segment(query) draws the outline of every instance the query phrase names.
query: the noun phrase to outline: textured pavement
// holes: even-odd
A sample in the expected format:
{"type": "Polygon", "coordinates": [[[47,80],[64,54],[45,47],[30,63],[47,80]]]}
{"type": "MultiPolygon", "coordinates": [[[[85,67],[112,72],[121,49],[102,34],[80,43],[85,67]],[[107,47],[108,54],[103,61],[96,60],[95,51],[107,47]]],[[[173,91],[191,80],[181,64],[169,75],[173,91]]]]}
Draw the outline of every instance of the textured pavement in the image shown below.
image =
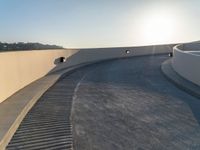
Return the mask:
{"type": "Polygon", "coordinates": [[[73,145],[72,132],[72,126],[70,120],[71,109],[73,93],[76,85],[84,73],[83,71],[87,70],[86,68],[71,74],[64,78],[62,78],[42,96],[39,100],[27,115],[24,119],[7,147],[8,150],[44,150],[42,149],[51,150],[68,150],[72,149],[73,145]]]}
{"type": "Polygon", "coordinates": [[[72,149],[73,145],[75,150],[169,150],[196,150],[200,149],[200,100],[187,94],[176,87],[165,78],[161,72],[160,67],[161,63],[167,59],[167,55],[159,55],[155,56],[151,56],[135,57],[127,59],[119,59],[92,65],[78,70],[62,79],[46,92],[27,115],[20,126],[7,148],[12,149],[72,149]]]}
{"type": "Polygon", "coordinates": [[[87,73],[77,87],[73,102],[72,115],[73,132],[75,149],[78,150],[200,150],[200,99],[195,98],[180,90],[167,80],[166,79],[161,72],[160,67],[161,63],[169,57],[162,55],[159,56],[152,56],[138,57],[127,59],[122,59],[100,64],[87,73]]]}

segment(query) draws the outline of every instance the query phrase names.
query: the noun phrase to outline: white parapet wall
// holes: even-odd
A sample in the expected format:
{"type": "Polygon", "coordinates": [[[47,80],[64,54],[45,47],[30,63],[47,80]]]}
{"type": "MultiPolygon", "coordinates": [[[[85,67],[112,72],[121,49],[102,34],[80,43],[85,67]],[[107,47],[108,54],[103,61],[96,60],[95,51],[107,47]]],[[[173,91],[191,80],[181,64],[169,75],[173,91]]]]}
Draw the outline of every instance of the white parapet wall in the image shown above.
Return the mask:
{"type": "Polygon", "coordinates": [[[32,82],[46,75],[51,72],[64,68],[73,66],[84,63],[116,58],[135,56],[164,53],[172,52],[172,45],[163,45],[161,46],[156,46],[134,47],[109,48],[95,49],[75,49],[71,50],[67,49],[47,50],[18,51],[8,52],[0,52],[0,103],[7,99],[9,97],[16,92],[32,82]],[[59,57],[66,57],[66,63],[58,63],[59,57]],[[126,50],[129,50],[129,53],[126,53],[126,50]]]}
{"type": "Polygon", "coordinates": [[[175,71],[184,78],[190,81],[199,86],[200,86],[200,47],[199,43],[198,45],[194,43],[193,44],[191,43],[192,44],[178,45],[173,48],[173,53],[172,66],[175,71]]]}
{"type": "Polygon", "coordinates": [[[72,50],[35,50],[31,51],[5,52],[0,52],[0,102],[4,101],[6,99],[10,96],[30,83],[36,80],[45,75],[57,65],[54,62],[56,58],[58,58],[62,56],[64,57],[68,57],[77,52],[78,51],[72,50]]]}

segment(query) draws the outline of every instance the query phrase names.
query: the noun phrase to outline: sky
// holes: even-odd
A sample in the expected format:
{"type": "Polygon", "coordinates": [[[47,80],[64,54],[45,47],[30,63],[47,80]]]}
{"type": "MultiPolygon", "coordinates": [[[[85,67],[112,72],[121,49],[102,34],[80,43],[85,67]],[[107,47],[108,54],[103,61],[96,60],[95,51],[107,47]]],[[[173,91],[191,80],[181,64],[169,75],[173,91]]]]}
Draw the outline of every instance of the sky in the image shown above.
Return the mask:
{"type": "Polygon", "coordinates": [[[200,40],[200,0],[0,0],[0,42],[38,42],[46,44],[55,44],[63,46],[67,48],[82,48],[105,47],[115,47],[134,46],[160,44],[177,43],[200,40]]]}

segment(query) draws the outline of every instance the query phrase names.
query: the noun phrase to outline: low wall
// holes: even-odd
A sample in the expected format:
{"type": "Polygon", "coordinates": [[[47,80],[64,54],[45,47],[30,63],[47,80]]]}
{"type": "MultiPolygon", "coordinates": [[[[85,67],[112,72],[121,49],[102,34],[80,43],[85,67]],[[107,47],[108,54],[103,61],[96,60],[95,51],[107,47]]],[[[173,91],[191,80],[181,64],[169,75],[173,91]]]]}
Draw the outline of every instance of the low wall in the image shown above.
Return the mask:
{"type": "Polygon", "coordinates": [[[87,49],[81,49],[74,55],[68,58],[67,59],[66,63],[62,64],[51,71],[52,72],[59,69],[68,67],[80,64],[87,62],[90,62],[104,60],[116,58],[130,57],[135,56],[149,55],[167,53],[172,52],[175,45],[174,44],[172,45],[163,45],[151,46],[133,47],[125,47],[109,48],[105,48],[87,49]],[[130,53],[128,54],[127,55],[126,50],[129,50],[130,53]]]}
{"type": "Polygon", "coordinates": [[[197,46],[199,45],[193,44],[188,44],[190,45],[184,44],[186,45],[179,45],[174,47],[173,50],[174,55],[172,61],[172,66],[175,71],[180,75],[186,79],[194,83],[195,84],[200,86],[200,51],[200,47],[197,46]],[[192,49],[193,48],[195,49],[192,49]],[[195,50],[197,51],[194,51],[195,50]]]}
{"type": "Polygon", "coordinates": [[[56,67],[56,64],[54,63],[55,59],[61,56],[66,57],[68,57],[72,55],[78,51],[72,50],[35,50],[33,51],[29,51],[7,52],[0,52],[0,102],[4,101],[7,98],[23,87],[45,75],[51,70],[56,67]]]}
{"type": "Polygon", "coordinates": [[[114,58],[127,57],[152,54],[167,53],[172,51],[173,45],[163,45],[161,46],[156,46],[134,47],[109,48],[95,49],[85,49],[77,50],[79,49],[70,50],[66,49],[50,50],[38,50],[28,51],[0,52],[0,102],[2,102],[10,96],[27,85],[36,80],[51,72],[56,71],[63,68],[69,67],[83,63],[97,61],[114,58]],[[67,58],[65,63],[59,64],[56,60],[60,57],[65,57],[67,58]],[[129,50],[130,53],[126,54],[126,50],[129,50]]]}

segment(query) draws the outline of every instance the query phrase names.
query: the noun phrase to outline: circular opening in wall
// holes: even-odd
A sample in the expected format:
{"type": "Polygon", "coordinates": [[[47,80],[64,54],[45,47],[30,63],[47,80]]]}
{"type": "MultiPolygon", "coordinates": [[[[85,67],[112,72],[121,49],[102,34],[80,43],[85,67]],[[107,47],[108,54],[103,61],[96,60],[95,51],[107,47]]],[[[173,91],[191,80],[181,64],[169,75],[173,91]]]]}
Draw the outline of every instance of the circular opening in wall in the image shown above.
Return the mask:
{"type": "Polygon", "coordinates": [[[130,53],[130,50],[126,50],[125,53],[128,54],[130,53]]]}
{"type": "Polygon", "coordinates": [[[168,55],[169,57],[173,57],[173,53],[171,51],[168,55]]]}

